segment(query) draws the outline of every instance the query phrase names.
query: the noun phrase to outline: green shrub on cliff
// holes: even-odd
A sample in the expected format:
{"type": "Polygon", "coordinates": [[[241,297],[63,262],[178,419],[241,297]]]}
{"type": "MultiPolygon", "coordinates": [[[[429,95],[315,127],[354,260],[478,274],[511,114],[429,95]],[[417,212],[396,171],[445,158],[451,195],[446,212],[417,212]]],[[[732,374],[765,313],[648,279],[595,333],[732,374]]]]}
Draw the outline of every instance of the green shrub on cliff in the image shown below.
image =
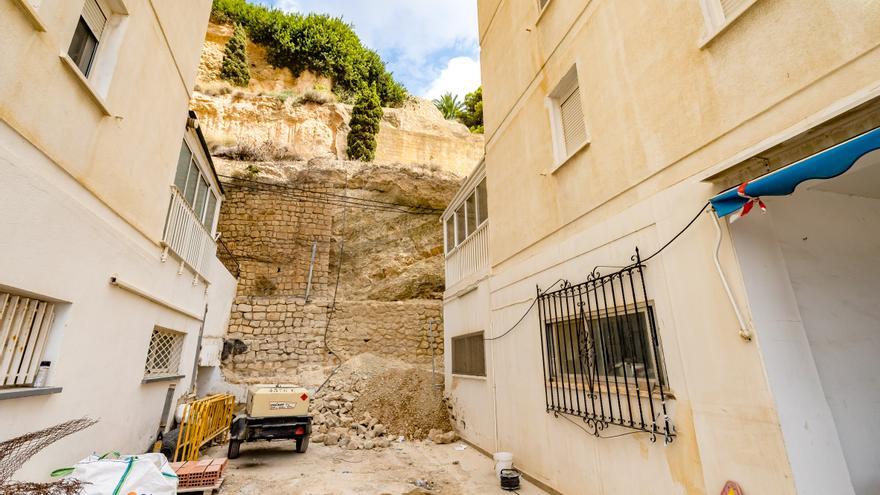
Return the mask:
{"type": "Polygon", "coordinates": [[[230,81],[233,85],[244,87],[248,85],[250,78],[249,65],[247,57],[247,35],[243,27],[239,24],[235,24],[233,35],[226,44],[220,75],[223,79],[230,81]]]}
{"type": "Polygon", "coordinates": [[[482,88],[481,86],[472,93],[468,93],[465,98],[462,111],[458,115],[459,120],[470,129],[474,133],[484,133],[483,112],[483,101],[482,88]]]}
{"type": "Polygon", "coordinates": [[[385,64],[375,52],[364,47],[350,25],[341,20],[327,15],[288,13],[249,3],[245,0],[213,0],[212,18],[217,22],[239,22],[248,32],[253,41],[266,46],[269,62],[278,67],[288,67],[296,76],[308,69],[318,75],[331,77],[336,85],[334,89],[343,99],[359,94],[373,86],[382,104],[389,106],[399,106],[406,99],[406,91],[386,69],[385,64]]]}
{"type": "Polygon", "coordinates": [[[371,86],[362,91],[358,96],[352,112],[350,123],[350,131],[347,138],[348,150],[348,155],[350,159],[368,162],[374,160],[377,144],[376,135],[378,134],[383,113],[378,95],[375,89],[371,86]]]}

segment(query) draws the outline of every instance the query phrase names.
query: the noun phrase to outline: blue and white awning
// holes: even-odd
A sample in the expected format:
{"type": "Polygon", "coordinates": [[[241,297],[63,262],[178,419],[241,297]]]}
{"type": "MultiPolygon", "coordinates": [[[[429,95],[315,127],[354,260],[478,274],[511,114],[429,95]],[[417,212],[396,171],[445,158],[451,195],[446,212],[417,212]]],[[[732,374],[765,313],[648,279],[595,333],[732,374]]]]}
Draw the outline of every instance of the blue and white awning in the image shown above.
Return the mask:
{"type": "Polygon", "coordinates": [[[848,171],[865,154],[880,149],[880,127],[787,166],[719,194],[710,200],[718,216],[723,217],[739,211],[742,216],[757,204],[763,208],[763,204],[759,199],[763,196],[782,196],[792,194],[800,183],[809,180],[834,178],[848,171]]]}

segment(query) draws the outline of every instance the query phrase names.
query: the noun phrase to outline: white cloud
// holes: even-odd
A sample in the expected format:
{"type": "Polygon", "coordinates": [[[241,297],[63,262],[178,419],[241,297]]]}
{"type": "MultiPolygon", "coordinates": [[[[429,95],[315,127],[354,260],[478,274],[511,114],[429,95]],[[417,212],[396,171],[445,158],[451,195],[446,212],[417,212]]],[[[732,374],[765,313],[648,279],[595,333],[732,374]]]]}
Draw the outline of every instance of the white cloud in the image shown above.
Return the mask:
{"type": "MultiPolygon", "coordinates": [[[[342,18],[353,25],[364,43],[381,54],[397,78],[405,83],[410,91],[416,94],[426,94],[442,71],[450,70],[451,59],[459,57],[478,58],[477,14],[476,0],[261,0],[284,10],[291,11],[325,13],[342,18]]],[[[474,89],[480,84],[478,79],[476,85],[467,91],[474,89]]]]}
{"type": "Polygon", "coordinates": [[[431,84],[425,92],[423,96],[429,99],[434,99],[446,93],[451,93],[459,96],[462,101],[466,94],[475,90],[480,84],[481,79],[480,74],[480,65],[479,61],[468,57],[457,57],[449,60],[446,68],[442,70],[440,74],[431,84]]]}

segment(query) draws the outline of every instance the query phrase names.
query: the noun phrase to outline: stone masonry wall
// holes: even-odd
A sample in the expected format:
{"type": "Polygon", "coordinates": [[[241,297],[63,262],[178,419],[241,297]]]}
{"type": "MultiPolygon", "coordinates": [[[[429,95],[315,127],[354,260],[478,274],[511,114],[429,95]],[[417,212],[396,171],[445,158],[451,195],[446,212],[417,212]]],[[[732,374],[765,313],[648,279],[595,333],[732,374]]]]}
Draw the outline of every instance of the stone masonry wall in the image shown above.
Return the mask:
{"type": "MultiPolygon", "coordinates": [[[[227,366],[242,378],[274,376],[297,372],[310,367],[335,364],[335,360],[325,349],[325,331],[330,304],[327,300],[306,304],[303,298],[239,296],[232,310],[227,339],[240,339],[248,349],[233,357],[227,366]]],[[[441,317],[442,307],[440,300],[412,300],[393,302],[359,301],[337,302],[336,311],[326,334],[330,348],[343,359],[365,352],[380,356],[392,357],[411,362],[429,363],[432,355],[431,343],[428,332],[429,321],[433,322],[433,343],[438,362],[442,364],[443,340],[441,317]]]]}

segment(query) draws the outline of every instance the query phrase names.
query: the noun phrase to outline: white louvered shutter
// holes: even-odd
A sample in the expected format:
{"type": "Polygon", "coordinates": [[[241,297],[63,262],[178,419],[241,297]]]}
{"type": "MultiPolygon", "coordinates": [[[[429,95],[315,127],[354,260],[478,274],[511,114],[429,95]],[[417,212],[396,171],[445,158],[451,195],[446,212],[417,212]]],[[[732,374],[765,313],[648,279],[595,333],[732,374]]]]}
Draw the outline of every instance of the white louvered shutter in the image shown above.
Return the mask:
{"type": "Polygon", "coordinates": [[[85,0],[82,15],[83,18],[97,39],[100,40],[104,29],[106,25],[107,17],[102,9],[96,0],[85,0]]]}
{"type": "Polygon", "coordinates": [[[739,13],[746,5],[750,3],[750,0],[720,0],[720,2],[725,19],[728,19],[733,16],[739,13]]]}
{"type": "Polygon", "coordinates": [[[560,103],[560,110],[563,134],[566,154],[571,154],[586,141],[586,131],[579,91],[579,87],[575,87],[572,93],[564,100],[560,103]]]}
{"type": "Polygon", "coordinates": [[[55,305],[49,302],[4,292],[0,292],[0,386],[21,385],[31,384],[34,380],[46,345],[48,334],[53,322],[55,305]]]}

